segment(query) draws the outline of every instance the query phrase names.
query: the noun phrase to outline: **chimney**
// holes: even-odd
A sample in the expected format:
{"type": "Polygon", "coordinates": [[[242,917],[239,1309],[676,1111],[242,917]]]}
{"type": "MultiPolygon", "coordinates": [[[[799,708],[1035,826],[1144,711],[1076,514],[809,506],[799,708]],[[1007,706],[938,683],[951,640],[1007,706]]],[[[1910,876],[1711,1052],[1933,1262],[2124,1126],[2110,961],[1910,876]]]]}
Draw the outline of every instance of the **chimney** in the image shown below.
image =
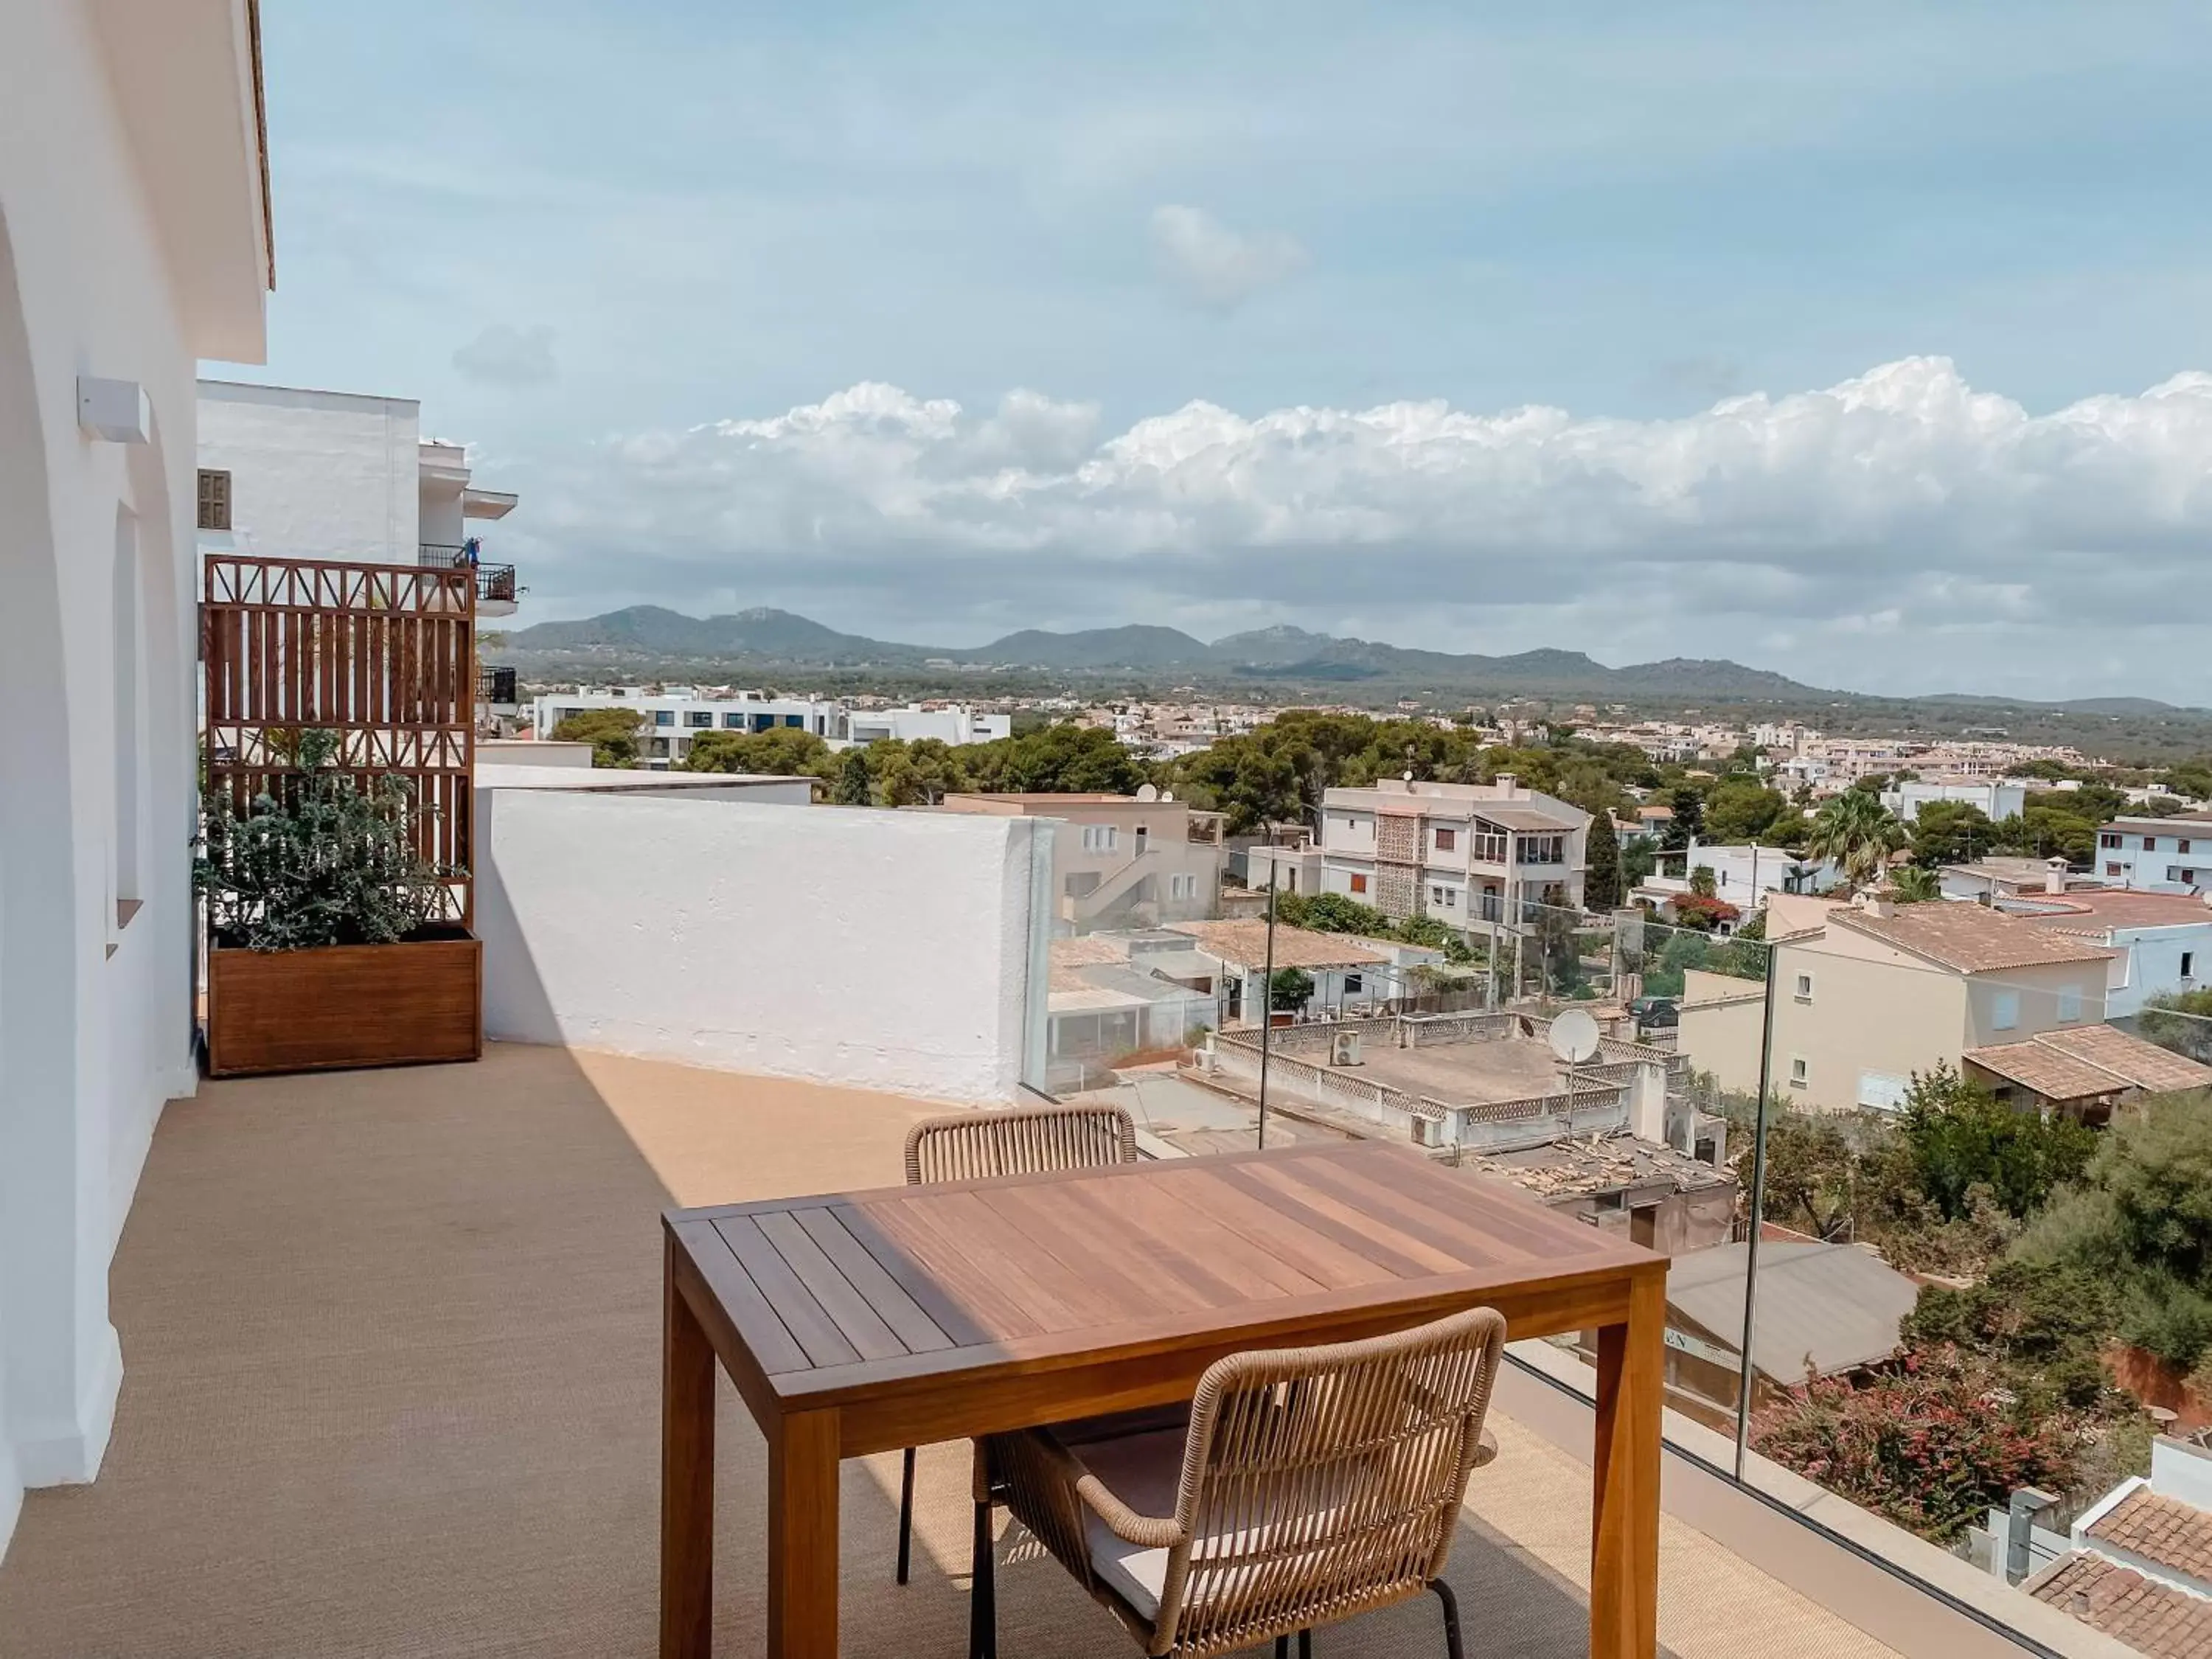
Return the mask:
{"type": "Polygon", "coordinates": [[[1517,775],[1512,773],[1499,773],[1495,775],[1494,782],[1501,799],[1510,799],[1517,798],[1517,775]]]}
{"type": "Polygon", "coordinates": [[[2044,886],[2045,893],[2051,895],[2063,895],[2067,890],[2068,866],[2065,859],[2055,856],[2046,860],[2046,872],[2044,886]]]}
{"type": "Polygon", "coordinates": [[[1895,906],[1893,901],[1886,896],[1869,892],[1862,897],[1861,907],[1866,915],[1879,919],[1885,919],[1895,915],[1895,906]]]}

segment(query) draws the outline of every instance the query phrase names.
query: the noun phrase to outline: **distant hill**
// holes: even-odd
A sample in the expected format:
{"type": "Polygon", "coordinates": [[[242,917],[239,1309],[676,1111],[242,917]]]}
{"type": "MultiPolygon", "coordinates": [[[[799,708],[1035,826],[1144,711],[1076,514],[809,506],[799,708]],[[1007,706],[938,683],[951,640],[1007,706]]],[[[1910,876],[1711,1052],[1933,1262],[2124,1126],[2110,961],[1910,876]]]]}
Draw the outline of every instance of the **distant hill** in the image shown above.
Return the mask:
{"type": "Polygon", "coordinates": [[[637,606],[580,621],[542,623],[507,635],[504,653],[520,659],[607,659],[644,668],[672,662],[739,661],[769,665],[915,668],[934,664],[1051,672],[1177,672],[1274,682],[1423,682],[1439,690],[1602,697],[1611,693],[1717,697],[1803,697],[1817,694],[1785,677],[1729,662],[1680,659],[1613,669],[1579,652],[1547,649],[1497,657],[1419,650],[1282,626],[1228,635],[1210,644],[1170,627],[1137,625],[1061,633],[1027,629],[977,647],[954,648],[899,643],[845,634],[787,611],[763,608],[699,619],[659,606],[637,606]]]}
{"type": "Polygon", "coordinates": [[[1173,628],[1145,624],[1060,633],[1026,629],[975,648],[948,648],[889,641],[843,633],[789,611],[762,607],[703,619],[647,605],[579,621],[541,623],[507,635],[501,658],[538,674],[694,672],[716,666],[854,671],[933,678],[946,671],[1071,675],[1139,687],[1171,674],[1176,682],[1242,688],[1358,687],[1362,697],[1530,698],[1674,707],[1759,703],[1803,709],[1836,705],[1941,708],[1952,720],[2014,712],[2063,723],[2058,717],[2201,720],[2202,714],[2142,697],[2106,697],[2056,702],[1968,695],[1900,700],[1824,690],[1726,659],[1673,659],[1611,668],[1579,651],[1548,648],[1498,656],[1420,650],[1282,626],[1234,634],[1208,643],[1173,628]]]}

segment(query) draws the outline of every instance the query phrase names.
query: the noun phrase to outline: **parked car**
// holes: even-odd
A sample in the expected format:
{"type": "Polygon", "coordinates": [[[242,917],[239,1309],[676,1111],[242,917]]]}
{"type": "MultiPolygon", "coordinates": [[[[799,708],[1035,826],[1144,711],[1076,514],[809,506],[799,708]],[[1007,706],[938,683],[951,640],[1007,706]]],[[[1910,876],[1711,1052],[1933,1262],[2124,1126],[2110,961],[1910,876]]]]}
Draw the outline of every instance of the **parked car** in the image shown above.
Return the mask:
{"type": "Polygon", "coordinates": [[[1674,998],[1646,996],[1635,999],[1629,1003],[1628,1011],[1640,1030],[1659,1030],[1677,1028],[1679,1024],[1679,1004],[1674,998]]]}

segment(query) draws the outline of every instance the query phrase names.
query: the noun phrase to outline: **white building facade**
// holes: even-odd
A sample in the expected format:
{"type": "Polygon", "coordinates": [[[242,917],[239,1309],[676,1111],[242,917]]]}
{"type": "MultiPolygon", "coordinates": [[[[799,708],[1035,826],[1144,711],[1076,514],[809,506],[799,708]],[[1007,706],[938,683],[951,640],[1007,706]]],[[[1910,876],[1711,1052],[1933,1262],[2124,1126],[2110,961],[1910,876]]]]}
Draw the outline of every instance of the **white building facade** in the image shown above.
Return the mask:
{"type": "Polygon", "coordinates": [[[190,840],[195,830],[196,359],[260,360],[271,270],[258,40],[246,0],[171,0],[159,7],[103,0],[0,0],[0,1549],[14,1528],[23,1487],[89,1481],[101,1465],[125,1360],[108,1314],[108,1268],[164,1101],[193,1092],[190,840]]]}
{"type": "Polygon", "coordinates": [[[518,504],[515,495],[477,486],[464,447],[420,436],[420,404],[414,399],[202,379],[198,385],[198,542],[201,551],[317,561],[451,567],[474,562],[480,570],[478,613],[486,617],[512,615],[518,601],[512,569],[485,548],[477,525],[505,517],[518,504]]]}
{"type": "Polygon", "coordinates": [[[1581,908],[1587,869],[1587,835],[1592,815],[1502,775],[1488,786],[1382,780],[1371,787],[1333,787],[1325,792],[1322,813],[1323,890],[1343,893],[1395,919],[1426,915],[1461,927],[1523,920],[1528,907],[1540,904],[1581,908]]]}
{"type": "Polygon", "coordinates": [[[1993,823],[2022,814],[2028,785],[2014,780],[1956,776],[1929,776],[1895,782],[1881,793],[1881,803],[1903,823],[1915,823],[1922,806],[1936,802],[1959,802],[1978,808],[1993,823]]]}
{"type": "Polygon", "coordinates": [[[845,710],[839,703],[743,692],[720,696],[704,696],[690,687],[673,687],[655,694],[637,687],[540,694],[533,702],[533,732],[542,738],[550,738],[561,722],[574,715],[601,709],[629,709],[642,717],[638,734],[640,764],[653,769],[681,767],[688,758],[693,739],[712,731],[757,733],[780,729],[801,731],[831,742],[844,738],[845,710]]]}
{"type": "Polygon", "coordinates": [[[2201,894],[2212,890],[2212,811],[2166,817],[2122,817],[2106,825],[2100,834],[2092,870],[2110,884],[2149,892],[2201,894]]]}
{"type": "MultiPolygon", "coordinates": [[[[1744,909],[1763,905],[1767,894],[1824,894],[1842,884],[1842,871],[1832,860],[1802,858],[1776,848],[1746,845],[1705,844],[1692,841],[1681,854],[1684,891],[1699,867],[1713,872],[1716,896],[1744,909]]],[[[1662,855],[1667,861],[1678,856],[1672,853],[1662,855]]]]}
{"type": "Polygon", "coordinates": [[[1003,739],[1011,735],[1011,714],[979,713],[960,704],[931,708],[912,705],[899,708],[848,711],[845,735],[855,744],[889,740],[909,743],[932,738],[956,747],[1003,739]]]}

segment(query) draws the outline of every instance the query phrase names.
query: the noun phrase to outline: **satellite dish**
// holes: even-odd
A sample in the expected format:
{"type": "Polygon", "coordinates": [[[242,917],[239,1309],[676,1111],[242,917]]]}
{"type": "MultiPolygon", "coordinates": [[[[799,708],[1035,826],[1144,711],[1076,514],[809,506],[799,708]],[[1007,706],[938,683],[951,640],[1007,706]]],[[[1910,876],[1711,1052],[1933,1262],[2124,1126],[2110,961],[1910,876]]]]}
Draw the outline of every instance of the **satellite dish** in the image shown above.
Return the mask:
{"type": "Polygon", "coordinates": [[[1141,802],[1151,803],[1159,799],[1158,790],[1152,785],[1147,783],[1139,787],[1135,793],[1135,799],[1141,802]]]}
{"type": "Polygon", "coordinates": [[[1171,792],[1163,791],[1158,797],[1162,803],[1173,803],[1174,798],[1171,792]]]}
{"type": "Polygon", "coordinates": [[[1601,1034],[1597,1022],[1588,1011],[1577,1008],[1564,1011],[1551,1021],[1547,1041],[1557,1057],[1568,1065],[1580,1064],[1591,1059],[1598,1053],[1601,1034]]]}

